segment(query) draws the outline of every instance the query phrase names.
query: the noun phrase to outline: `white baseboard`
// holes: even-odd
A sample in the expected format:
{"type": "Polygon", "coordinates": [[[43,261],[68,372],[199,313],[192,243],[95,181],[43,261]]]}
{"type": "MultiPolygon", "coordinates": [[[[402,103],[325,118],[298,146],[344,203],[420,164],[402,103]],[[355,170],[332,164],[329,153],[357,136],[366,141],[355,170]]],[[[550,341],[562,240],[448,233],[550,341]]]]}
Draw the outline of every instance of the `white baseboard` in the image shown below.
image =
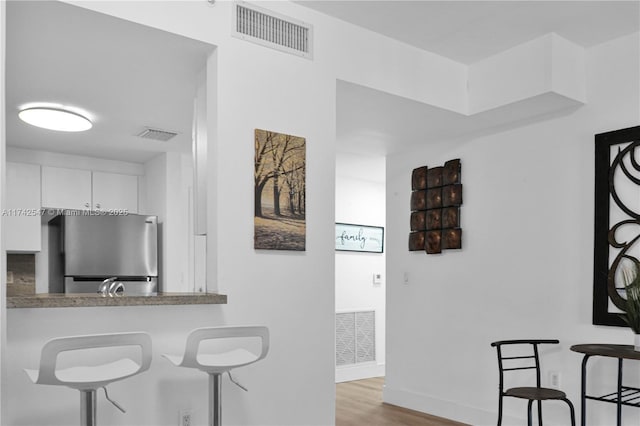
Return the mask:
{"type": "MultiPolygon", "coordinates": [[[[395,389],[385,385],[383,392],[383,400],[387,403],[422,412],[475,426],[495,426],[497,419],[497,413],[487,411],[467,406],[461,405],[455,402],[437,399],[430,396],[400,389],[395,389]]],[[[504,418],[506,423],[511,423],[508,418],[504,418]]]]}
{"type": "Polygon", "coordinates": [[[359,380],[368,378],[384,376],[385,374],[385,365],[372,362],[370,363],[366,363],[355,365],[336,367],[335,378],[336,383],[339,383],[348,381],[359,380]]]}

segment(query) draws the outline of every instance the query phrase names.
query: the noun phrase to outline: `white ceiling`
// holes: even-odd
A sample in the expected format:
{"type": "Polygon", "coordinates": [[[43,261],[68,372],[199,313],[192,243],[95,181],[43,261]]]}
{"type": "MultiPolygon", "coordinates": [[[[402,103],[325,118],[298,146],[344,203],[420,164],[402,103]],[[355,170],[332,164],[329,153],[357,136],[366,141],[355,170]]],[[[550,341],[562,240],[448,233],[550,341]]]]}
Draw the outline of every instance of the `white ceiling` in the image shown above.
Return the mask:
{"type": "MultiPolygon", "coordinates": [[[[427,1],[383,1],[324,1],[302,0],[296,3],[464,64],[470,64],[546,34],[553,32],[577,44],[587,48],[640,30],[640,1],[427,1]]],[[[569,112],[578,107],[558,105],[554,114],[543,114],[540,106],[555,100],[539,98],[530,102],[471,116],[464,116],[407,99],[342,82],[338,86],[337,136],[339,153],[382,156],[420,144],[442,142],[486,134],[531,121],[569,112]]],[[[370,180],[379,180],[380,176],[374,175],[365,163],[358,172],[370,180]]]]}
{"type": "Polygon", "coordinates": [[[8,1],[7,6],[7,43],[6,74],[7,144],[11,146],[129,161],[141,163],[164,151],[190,151],[192,116],[197,74],[202,70],[212,47],[207,44],[104,15],[71,5],[50,1],[8,1]],[[47,102],[82,108],[92,118],[94,126],[90,131],[77,133],[57,132],[31,127],[17,119],[18,108],[32,102],[47,102]],[[146,126],[177,132],[178,136],[165,143],[136,137],[146,126]]]}
{"type": "Polygon", "coordinates": [[[589,47],[639,30],[640,18],[640,1],[544,1],[463,1],[395,0],[391,1],[377,0],[326,1],[300,0],[300,4],[326,14],[462,63],[470,64],[548,33],[553,32],[584,47],[589,47]]]}
{"type": "MultiPolygon", "coordinates": [[[[189,150],[195,80],[213,47],[207,44],[58,2],[8,1],[7,6],[7,73],[6,74],[7,145],[138,162],[143,162],[163,151],[189,150]],[[60,103],[84,108],[94,120],[95,127],[88,132],[74,134],[53,132],[31,127],[19,121],[16,114],[21,105],[37,101],[60,103]],[[147,126],[178,132],[179,136],[168,142],[150,141],[135,137],[147,126]]],[[[470,63],[552,31],[585,47],[640,30],[640,0],[623,2],[607,1],[342,1],[302,1],[298,3],[463,63],[470,63]]],[[[409,144],[449,140],[505,126],[507,117],[518,119],[517,109],[467,117],[354,85],[339,83],[338,88],[338,116],[337,137],[340,151],[378,157],[404,148],[409,144]]]]}

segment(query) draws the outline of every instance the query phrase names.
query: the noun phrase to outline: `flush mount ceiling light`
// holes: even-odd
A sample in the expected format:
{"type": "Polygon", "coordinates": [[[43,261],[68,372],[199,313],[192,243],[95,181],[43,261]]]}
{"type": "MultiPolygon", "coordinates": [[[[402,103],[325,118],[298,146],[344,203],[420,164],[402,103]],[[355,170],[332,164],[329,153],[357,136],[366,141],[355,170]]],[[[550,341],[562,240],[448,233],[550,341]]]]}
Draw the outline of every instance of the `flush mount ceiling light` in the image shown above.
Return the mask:
{"type": "Polygon", "coordinates": [[[18,115],[20,119],[29,124],[39,127],[52,130],[70,132],[76,132],[88,130],[92,127],[91,121],[87,118],[79,114],[62,108],[40,107],[32,107],[21,110],[18,115]]]}

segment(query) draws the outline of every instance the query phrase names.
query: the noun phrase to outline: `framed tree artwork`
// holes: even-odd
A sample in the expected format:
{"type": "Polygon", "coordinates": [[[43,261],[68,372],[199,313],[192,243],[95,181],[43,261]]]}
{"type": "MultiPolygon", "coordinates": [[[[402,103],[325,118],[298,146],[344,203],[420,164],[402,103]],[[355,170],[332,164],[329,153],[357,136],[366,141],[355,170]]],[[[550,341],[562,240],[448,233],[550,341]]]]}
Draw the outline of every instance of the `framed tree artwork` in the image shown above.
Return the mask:
{"type": "Polygon", "coordinates": [[[305,203],[306,199],[306,142],[305,138],[271,131],[256,129],[254,135],[255,151],[254,174],[254,249],[304,251],[306,243],[305,203]]]}

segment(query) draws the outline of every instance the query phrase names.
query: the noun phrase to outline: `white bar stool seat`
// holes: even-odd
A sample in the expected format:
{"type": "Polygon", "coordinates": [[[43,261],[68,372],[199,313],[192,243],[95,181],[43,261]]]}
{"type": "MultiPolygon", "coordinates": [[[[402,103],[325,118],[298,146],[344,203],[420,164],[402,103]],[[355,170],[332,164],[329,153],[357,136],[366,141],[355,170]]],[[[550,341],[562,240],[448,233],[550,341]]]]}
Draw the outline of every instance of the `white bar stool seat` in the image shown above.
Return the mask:
{"type": "Polygon", "coordinates": [[[176,366],[199,369],[209,375],[209,392],[210,396],[209,411],[209,422],[211,426],[221,426],[221,375],[227,372],[231,381],[246,391],[248,390],[231,378],[230,370],[254,363],[266,357],[269,350],[269,331],[267,327],[261,326],[225,326],[221,327],[200,328],[191,331],[187,338],[184,355],[176,355],[162,354],[176,366]],[[204,353],[201,349],[201,342],[208,340],[221,339],[248,338],[260,338],[261,342],[260,354],[256,354],[242,347],[218,353],[204,353]]]}
{"type": "MultiPolygon", "coordinates": [[[[96,390],[104,387],[106,398],[119,409],[124,412],[122,408],[108,397],[106,386],[111,383],[139,374],[149,369],[152,356],[152,345],[150,336],[143,332],[132,332],[95,335],[75,336],[52,339],[45,344],[42,349],[39,370],[24,369],[28,376],[35,384],[66,386],[81,391],[81,426],[94,426],[96,422],[96,390]],[[62,369],[57,369],[58,357],[62,352],[77,351],[81,350],[125,346],[138,346],[140,350],[140,363],[127,357],[97,365],[83,365],[70,367],[62,369]]],[[[91,364],[91,359],[83,359],[82,363],[91,364]]]]}

